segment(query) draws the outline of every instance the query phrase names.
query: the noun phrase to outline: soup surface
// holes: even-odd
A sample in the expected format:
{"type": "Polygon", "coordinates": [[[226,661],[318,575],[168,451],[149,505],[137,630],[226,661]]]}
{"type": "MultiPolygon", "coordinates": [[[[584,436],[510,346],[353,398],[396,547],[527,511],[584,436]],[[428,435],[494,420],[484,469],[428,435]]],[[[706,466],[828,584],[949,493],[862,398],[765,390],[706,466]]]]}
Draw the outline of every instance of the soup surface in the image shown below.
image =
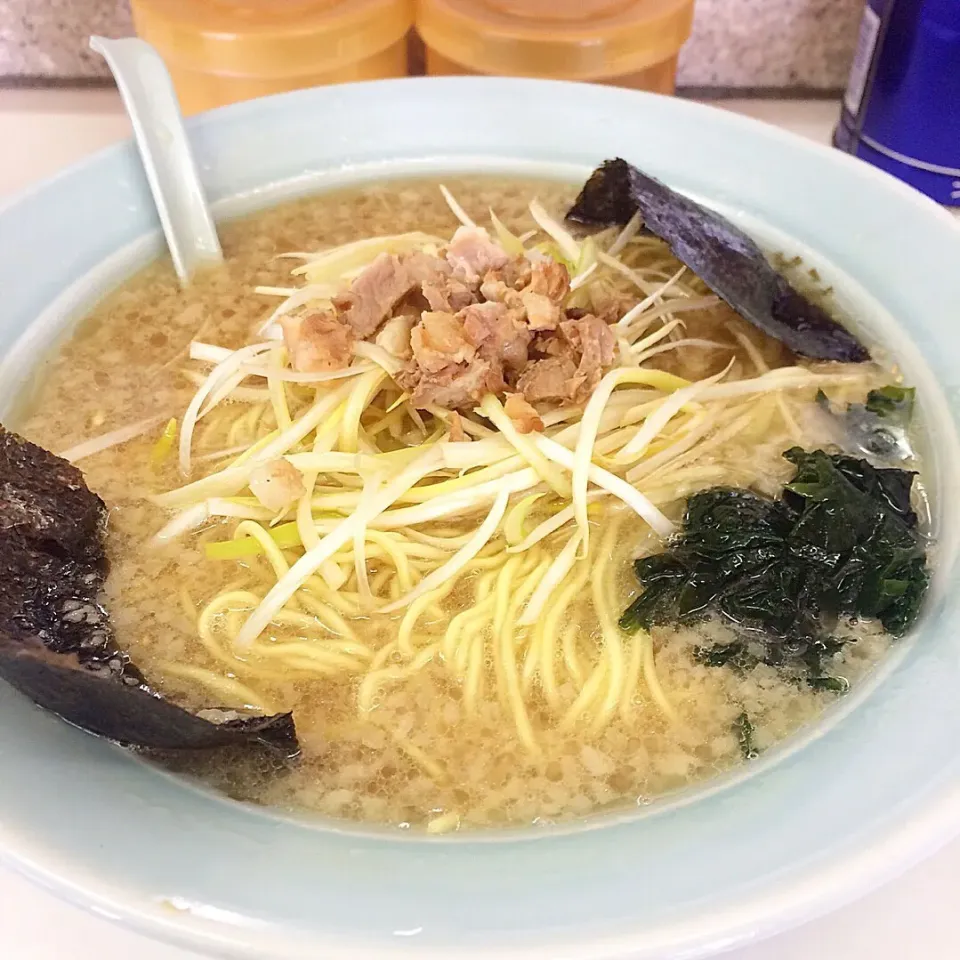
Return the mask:
{"type": "MultiPolygon", "coordinates": [[[[242,523],[295,529],[295,506],[258,521],[213,515],[176,538],[154,539],[173,513],[149,498],[183,486],[174,437],[162,435],[169,418],[181,419],[208,370],[189,356],[192,341],[233,350],[256,341],[299,261],[276,257],[291,251],[315,251],[370,237],[419,231],[449,238],[458,224],[434,181],[423,180],[363,187],[292,202],[221,226],[226,262],[181,289],[167,260],[149,266],[106,299],[46,364],[23,433],[55,453],[130,423],[150,422],[140,436],[80,460],[89,485],[110,505],[108,597],[118,639],[157,690],[193,711],[214,707],[269,713],[292,710],[303,752],[298,761],[228,752],[160,760],[245,800],[374,823],[445,831],[461,827],[554,822],[604,809],[640,804],[728,770],[816,719],[845,683],[857,683],[888,648],[891,638],[874,622],[840,623],[834,633],[851,641],[825,657],[823,668],[836,683],[816,684],[766,662],[714,666],[701,653],[737,639],[731,624],[716,617],[624,634],[614,622],[639,591],[630,561],[658,550],[659,538],[634,510],[612,497],[590,501],[588,546],[571,544],[569,526],[520,551],[507,532],[489,541],[464,568],[410,605],[384,613],[363,604],[364,590],[394,600],[451,555],[488,517],[490,498],[461,514],[422,524],[404,541],[370,535],[363,586],[348,542],[332,561],[340,566],[308,596],[302,589],[251,646],[237,641],[245,621],[304,548],[281,538],[270,556],[242,523]],[[563,577],[533,623],[523,623],[523,612],[549,569],[563,577]]],[[[650,298],[649,355],[642,367],[694,381],[713,376],[740,381],[795,364],[821,379],[752,399],[730,398],[704,436],[710,447],[663,470],[640,468],[630,481],[671,521],[680,522],[687,495],[721,484],[776,497],[794,472],[780,454],[790,446],[814,449],[836,439],[813,399],[821,389],[835,406],[863,401],[868,391],[891,380],[878,366],[798,363],[787,350],[740,319],[695,281],[682,291],[688,308],[663,309],[666,285],[680,267],[664,249],[638,246],[634,258],[663,292],[650,298]]],[[[277,383],[245,379],[197,422],[192,443],[191,481],[220,470],[304,411],[329,384],[280,380],[285,408],[277,406],[277,383]]],[[[490,207],[516,237],[538,229],[527,206],[534,196],[559,216],[577,192],[566,184],[516,179],[450,179],[445,182],[466,212],[485,224],[490,207]]],[[[388,379],[359,421],[366,439],[393,436],[392,449],[401,451],[417,419],[388,379]]],[[[345,515],[362,503],[359,484],[334,469],[312,476],[316,517],[345,515]]],[[[556,513],[548,483],[512,494],[505,507],[524,536],[556,513]]],[[[629,269],[608,282],[626,310],[646,297],[630,286],[629,269]]],[[[701,421],[691,420],[650,447],[649,458],[701,421]]],[[[295,450],[320,451],[323,422],[295,450]]],[[[264,507],[234,491],[222,496],[255,513],[264,507]]],[[[713,409],[692,405],[679,415],[705,418],[713,409]]],[[[422,436],[429,441],[437,419],[425,411],[422,436]]]]}

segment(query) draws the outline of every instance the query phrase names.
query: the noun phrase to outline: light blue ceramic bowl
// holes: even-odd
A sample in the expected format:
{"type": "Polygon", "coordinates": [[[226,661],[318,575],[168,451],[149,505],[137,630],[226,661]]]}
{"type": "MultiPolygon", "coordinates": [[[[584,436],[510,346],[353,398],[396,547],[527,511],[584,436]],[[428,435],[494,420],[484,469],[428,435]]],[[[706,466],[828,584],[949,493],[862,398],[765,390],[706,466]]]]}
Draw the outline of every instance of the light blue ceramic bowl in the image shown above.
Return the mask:
{"type": "MultiPolygon", "coordinates": [[[[0,851],[4,860],[63,896],[144,932],[227,957],[289,958],[401,956],[530,958],[695,957],[782,929],[858,895],[932,850],[960,826],[960,623],[953,566],[959,527],[957,442],[951,412],[960,383],[960,229],[921,195],[855,160],[717,109],[609,88],[507,80],[452,79],[393,82],[306,91],[222,109],[192,121],[189,127],[205,183],[221,212],[267,204],[281,196],[369,178],[457,170],[509,170],[581,177],[601,159],[618,155],[730,213],[768,245],[802,253],[833,285],[869,335],[894,346],[909,379],[920,386],[942,554],[931,603],[916,637],[906,639],[873,683],[845,701],[814,731],[757,762],[745,773],[674,802],[559,831],[435,839],[364,832],[284,819],[194,790],[40,711],[3,685],[0,694],[0,851]]],[[[1,210],[0,413],[8,413],[24,380],[92,298],[159,249],[157,225],[134,147],[128,143],[103,153],[21,197],[1,210]]]]}

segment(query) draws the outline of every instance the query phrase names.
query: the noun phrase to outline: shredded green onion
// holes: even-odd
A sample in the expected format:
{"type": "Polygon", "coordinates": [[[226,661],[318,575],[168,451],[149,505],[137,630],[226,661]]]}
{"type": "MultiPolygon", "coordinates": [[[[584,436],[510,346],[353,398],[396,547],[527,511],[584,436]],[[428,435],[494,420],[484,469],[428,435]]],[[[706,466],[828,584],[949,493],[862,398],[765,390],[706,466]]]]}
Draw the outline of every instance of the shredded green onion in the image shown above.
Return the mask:
{"type": "MultiPolygon", "coordinates": [[[[264,552],[263,546],[253,537],[246,536],[235,539],[210,542],[204,545],[205,556],[211,560],[238,560],[258,555],[264,552]]],[[[269,529],[269,535],[281,550],[302,546],[302,541],[296,522],[288,522],[269,529]]]]}
{"type": "Polygon", "coordinates": [[[171,418],[165,426],[151,453],[151,461],[154,466],[158,466],[167,460],[173,449],[177,430],[177,418],[171,418]]]}

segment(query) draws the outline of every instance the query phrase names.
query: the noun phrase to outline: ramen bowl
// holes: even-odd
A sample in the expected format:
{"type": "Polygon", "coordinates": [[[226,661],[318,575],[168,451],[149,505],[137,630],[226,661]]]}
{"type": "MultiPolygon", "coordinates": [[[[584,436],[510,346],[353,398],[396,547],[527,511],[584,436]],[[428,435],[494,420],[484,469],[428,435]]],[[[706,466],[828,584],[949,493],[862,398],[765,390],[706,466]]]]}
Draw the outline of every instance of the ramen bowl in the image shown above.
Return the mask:
{"type": "MultiPolygon", "coordinates": [[[[430,837],[287,816],[231,801],[188,784],[45,713],[0,684],[3,790],[0,794],[0,859],[59,895],[145,934],[222,957],[281,959],[335,957],[657,958],[702,956],[784,929],[864,893],[947,841],[960,827],[960,658],[956,558],[960,529],[960,463],[954,419],[960,388],[960,228],[923,196],[857,161],[755,122],[693,103],[609,88],[517,80],[457,78],[387,82],[310,90],[237,105],[194,118],[188,125],[201,173],[218,216],[234,215],[301,194],[369,180],[450,172],[502,172],[579,180],[602,159],[619,155],[726,214],[769,248],[803,256],[872,339],[888,348],[919,395],[937,547],[933,587],[920,622],[865,684],[838,702],[818,724],[723,778],[647,806],[556,827],[430,837]]],[[[14,416],[48,353],[102,294],[162,250],[158,224],[135,148],[129,143],[104,151],[0,209],[0,236],[10,238],[0,265],[5,310],[0,321],[0,415],[14,416]]]]}

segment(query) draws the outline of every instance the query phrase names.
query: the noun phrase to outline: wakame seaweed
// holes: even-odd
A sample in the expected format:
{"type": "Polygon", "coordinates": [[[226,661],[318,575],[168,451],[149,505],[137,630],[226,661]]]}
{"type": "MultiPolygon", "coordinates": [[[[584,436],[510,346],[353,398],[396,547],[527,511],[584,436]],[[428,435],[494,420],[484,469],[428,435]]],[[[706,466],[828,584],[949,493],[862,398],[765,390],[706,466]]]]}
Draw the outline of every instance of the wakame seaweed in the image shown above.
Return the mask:
{"type": "Polygon", "coordinates": [[[676,257],[687,266],[741,316],[800,355],[814,359],[854,362],[869,360],[869,353],[856,337],[798,291],[769,262],[755,242],[730,221],[673,190],[619,158],[603,162],[588,179],[566,217],[580,224],[600,226],[625,225],[639,210],[645,229],[666,242],[676,257]]]}
{"type": "Polygon", "coordinates": [[[693,622],[713,611],[739,627],[740,640],[698,650],[698,659],[707,664],[745,670],[759,662],[798,668],[820,689],[840,689],[835,679],[823,676],[824,661],[843,646],[829,633],[839,616],[875,619],[894,636],[902,635],[916,619],[929,580],[925,542],[909,500],[914,474],[901,469],[882,469],[852,457],[792,448],[783,455],[797,467],[780,500],[741,490],[714,488],[688,498],[682,531],[664,553],[635,560],[635,571],[644,589],[619,620],[623,629],[634,630],[660,624],[693,622]]]}
{"type": "Polygon", "coordinates": [[[108,570],[104,545],[106,507],[86,486],[79,469],[0,427],[0,677],[40,705],[87,731],[130,745],[173,750],[210,748],[235,744],[262,743],[292,756],[299,750],[291,714],[264,717],[240,717],[233,711],[211,710],[209,720],[180,708],[151,689],[131,659],[115,644],[108,614],[98,600],[108,570]]]}
{"type": "Polygon", "coordinates": [[[896,385],[889,385],[882,388],[872,390],[868,393],[865,405],[866,409],[880,418],[899,423],[903,426],[908,425],[912,416],[915,399],[915,388],[896,385]]]}
{"type": "Polygon", "coordinates": [[[915,389],[896,385],[891,385],[868,392],[865,404],[849,404],[844,412],[835,411],[823,391],[817,392],[816,401],[825,414],[833,419],[843,434],[843,445],[849,449],[855,449],[882,460],[895,461],[908,459],[913,456],[908,434],[915,398],[915,389]]]}

